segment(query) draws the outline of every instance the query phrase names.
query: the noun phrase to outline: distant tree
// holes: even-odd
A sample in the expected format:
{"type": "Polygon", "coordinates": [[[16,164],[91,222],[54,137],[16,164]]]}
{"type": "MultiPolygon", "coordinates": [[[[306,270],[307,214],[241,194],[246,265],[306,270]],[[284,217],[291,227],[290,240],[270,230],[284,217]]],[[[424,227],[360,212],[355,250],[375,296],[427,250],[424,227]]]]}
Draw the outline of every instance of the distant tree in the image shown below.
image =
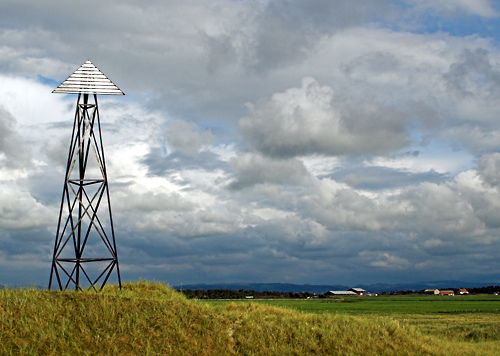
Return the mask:
{"type": "Polygon", "coordinates": [[[240,290],[220,289],[210,289],[206,291],[201,289],[194,290],[184,289],[181,291],[187,298],[194,299],[192,298],[201,299],[244,299],[248,296],[253,296],[254,298],[269,299],[274,299],[278,298],[287,299],[295,299],[299,298],[304,299],[313,297],[314,293],[304,292],[297,293],[291,292],[267,291],[240,290]]]}
{"type": "Polygon", "coordinates": [[[500,293],[500,286],[486,286],[488,287],[470,288],[466,289],[468,290],[470,294],[489,294],[500,293]]]}

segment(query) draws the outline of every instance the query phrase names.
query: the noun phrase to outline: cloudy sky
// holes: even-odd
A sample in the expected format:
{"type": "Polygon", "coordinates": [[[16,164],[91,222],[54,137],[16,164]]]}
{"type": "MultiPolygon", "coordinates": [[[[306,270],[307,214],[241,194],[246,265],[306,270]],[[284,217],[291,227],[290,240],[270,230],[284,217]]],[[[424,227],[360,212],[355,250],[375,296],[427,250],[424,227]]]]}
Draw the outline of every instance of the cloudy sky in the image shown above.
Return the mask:
{"type": "Polygon", "coordinates": [[[191,283],[268,282],[345,284],[414,282],[435,280],[500,281],[500,4],[494,0],[291,0],[65,1],[0,0],[0,285],[48,284],[66,161],[77,96],[50,93],[86,60],[94,62],[127,96],[100,96],[100,110],[122,280],[152,279],[175,285],[191,283]]]}

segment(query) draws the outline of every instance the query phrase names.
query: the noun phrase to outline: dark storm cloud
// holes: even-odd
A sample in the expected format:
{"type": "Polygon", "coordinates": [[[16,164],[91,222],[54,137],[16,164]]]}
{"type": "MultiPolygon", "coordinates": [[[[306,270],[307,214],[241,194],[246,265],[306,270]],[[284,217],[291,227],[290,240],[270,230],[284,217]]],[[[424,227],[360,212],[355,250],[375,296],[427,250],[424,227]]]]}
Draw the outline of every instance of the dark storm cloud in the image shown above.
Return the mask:
{"type": "Polygon", "coordinates": [[[404,187],[416,185],[422,182],[428,182],[439,183],[444,182],[450,179],[449,175],[438,173],[434,171],[424,172],[409,172],[387,167],[380,167],[375,166],[371,167],[356,167],[340,169],[326,176],[349,185],[356,189],[378,190],[383,189],[390,189],[398,187],[404,187]]]}
{"type": "Polygon", "coordinates": [[[459,1],[437,0],[405,0],[405,2],[414,7],[420,11],[429,11],[433,12],[436,11],[447,16],[454,16],[475,15],[488,18],[491,17],[496,17],[499,15],[498,8],[493,0],[477,0],[471,1],[465,0],[459,1]]]}
{"type": "Polygon", "coordinates": [[[497,126],[497,113],[499,108],[500,90],[500,74],[495,56],[484,48],[466,49],[461,52],[443,75],[444,82],[450,98],[455,98],[455,115],[446,118],[446,124],[442,131],[447,137],[465,147],[478,156],[500,149],[499,141],[500,131],[497,126]]]}
{"type": "Polygon", "coordinates": [[[178,152],[174,152],[170,154],[166,154],[163,149],[156,147],[152,147],[150,151],[141,161],[141,162],[148,167],[150,174],[161,176],[173,173],[180,169],[191,169],[212,171],[217,169],[228,170],[230,166],[225,162],[220,160],[217,154],[208,151],[204,151],[193,154],[178,152]]]}
{"type": "Polygon", "coordinates": [[[45,258],[51,249],[50,244],[52,242],[54,237],[51,231],[40,229],[36,226],[31,228],[12,229],[4,228],[0,231],[0,238],[2,242],[2,251],[10,255],[19,256],[23,255],[27,251],[41,253],[40,258],[45,258]]]}
{"type": "Polygon", "coordinates": [[[363,0],[358,2],[356,7],[351,6],[349,1],[343,0],[330,1],[326,0],[315,0],[306,2],[302,1],[279,0],[267,2],[264,11],[255,19],[258,24],[254,51],[255,59],[251,66],[260,72],[288,65],[306,58],[318,39],[325,35],[353,25],[387,11],[387,4],[382,1],[369,1],[363,0]]]}
{"type": "Polygon", "coordinates": [[[469,49],[464,50],[460,56],[459,61],[451,65],[449,70],[444,76],[449,90],[461,96],[477,96],[479,95],[483,97],[487,95],[488,99],[494,100],[498,100],[500,93],[500,71],[486,50],[479,48],[473,51],[469,49]]]}

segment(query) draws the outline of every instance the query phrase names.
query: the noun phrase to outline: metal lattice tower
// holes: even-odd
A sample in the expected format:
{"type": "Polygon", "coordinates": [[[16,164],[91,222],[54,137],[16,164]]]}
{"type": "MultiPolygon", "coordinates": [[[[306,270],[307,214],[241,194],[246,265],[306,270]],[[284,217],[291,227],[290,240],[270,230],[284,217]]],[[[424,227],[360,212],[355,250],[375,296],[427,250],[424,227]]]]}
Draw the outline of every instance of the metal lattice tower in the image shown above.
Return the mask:
{"type": "Polygon", "coordinates": [[[50,291],[55,276],[56,286],[62,291],[73,286],[77,291],[86,288],[97,290],[102,289],[115,269],[121,290],[121,283],[108,184],[97,98],[97,94],[112,95],[125,95],[93,63],[87,61],[60,85],[52,93],[78,94],[72,137],[69,149],[65,179],[55,242],[49,284],[50,291]]]}

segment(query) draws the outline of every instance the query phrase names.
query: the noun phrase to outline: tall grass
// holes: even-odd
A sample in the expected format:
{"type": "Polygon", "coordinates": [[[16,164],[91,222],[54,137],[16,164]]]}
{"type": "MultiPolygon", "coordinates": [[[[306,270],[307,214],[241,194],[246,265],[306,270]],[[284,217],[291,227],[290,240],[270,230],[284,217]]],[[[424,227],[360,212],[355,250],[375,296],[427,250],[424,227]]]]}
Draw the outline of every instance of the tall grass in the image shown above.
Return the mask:
{"type": "MultiPolygon", "coordinates": [[[[298,299],[282,300],[263,299],[250,301],[253,303],[282,307],[306,313],[327,314],[340,314],[357,316],[361,318],[372,318],[376,316],[382,316],[401,321],[405,324],[414,325],[419,332],[435,336],[452,341],[477,342],[494,342],[500,344],[500,299],[496,296],[489,295],[448,297],[436,296],[416,296],[364,297],[339,297],[323,299],[297,300],[298,299]]],[[[218,300],[211,300],[210,305],[227,305],[232,301],[218,300]]],[[[238,303],[251,303],[247,300],[242,300],[238,303]]]]}
{"type": "Polygon", "coordinates": [[[0,291],[0,354],[7,355],[256,355],[444,355],[449,353],[475,355],[496,354],[500,349],[488,343],[485,348],[452,342],[422,335],[406,324],[382,317],[364,318],[341,315],[321,315],[300,313],[292,310],[254,304],[232,304],[214,307],[205,303],[188,300],[179,293],[162,284],[140,282],[124,284],[122,292],[115,286],[106,287],[101,293],[87,292],[63,292],[7,289],[0,291]]]}

